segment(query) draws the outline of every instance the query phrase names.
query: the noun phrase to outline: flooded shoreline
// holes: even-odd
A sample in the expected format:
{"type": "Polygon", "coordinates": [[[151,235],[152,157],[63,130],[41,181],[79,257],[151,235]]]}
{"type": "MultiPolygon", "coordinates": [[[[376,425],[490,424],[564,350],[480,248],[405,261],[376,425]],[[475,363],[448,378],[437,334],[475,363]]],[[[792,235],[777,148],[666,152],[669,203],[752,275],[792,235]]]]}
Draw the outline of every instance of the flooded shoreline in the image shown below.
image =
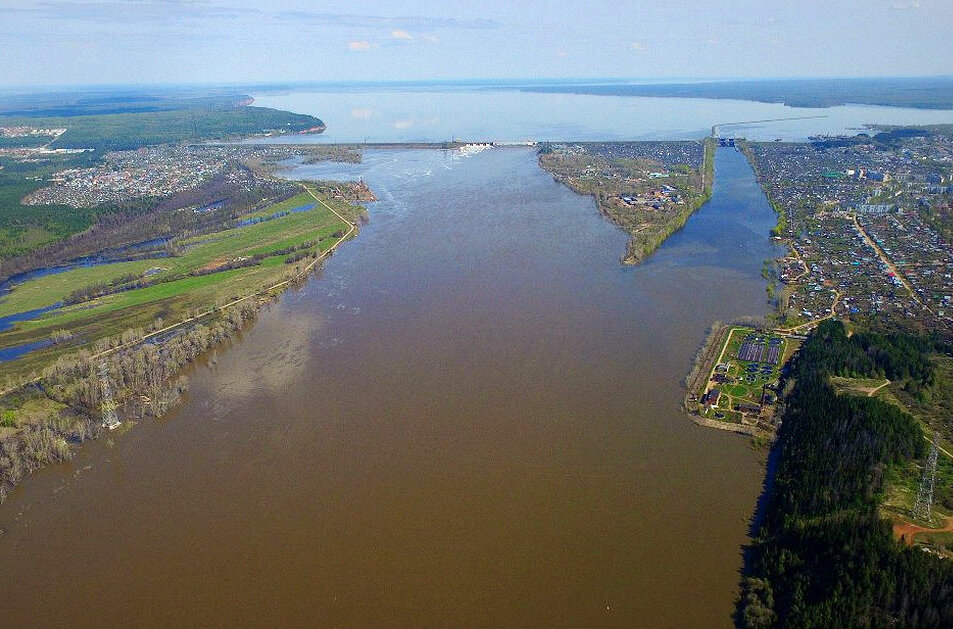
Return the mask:
{"type": "Polygon", "coordinates": [[[682,415],[680,379],[711,321],[766,311],[760,262],[772,252],[766,236],[775,219],[741,154],[719,150],[713,198],[639,267],[620,267],[616,255],[626,236],[599,216],[593,202],[562,188],[537,167],[533,150],[488,151],[460,159],[437,151],[369,151],[362,164],[300,166],[296,177],[330,179],[341,172],[364,179],[381,200],[370,207],[371,222],[308,283],[281,296],[216,362],[195,368],[185,403],[160,423],[145,422],[125,436],[85,447],[73,463],[44,470],[0,507],[0,564],[14,574],[1,624],[53,624],[66,616],[79,624],[479,625],[729,626],[747,528],[762,483],[762,464],[743,438],[699,429],[682,415]]]}

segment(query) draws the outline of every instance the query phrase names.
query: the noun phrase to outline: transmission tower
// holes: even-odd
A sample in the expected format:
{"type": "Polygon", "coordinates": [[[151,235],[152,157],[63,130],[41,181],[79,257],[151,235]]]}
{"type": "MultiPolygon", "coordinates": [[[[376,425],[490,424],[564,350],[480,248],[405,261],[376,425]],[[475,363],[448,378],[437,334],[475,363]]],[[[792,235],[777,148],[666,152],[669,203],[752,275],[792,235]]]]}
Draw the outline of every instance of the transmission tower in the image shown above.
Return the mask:
{"type": "Polygon", "coordinates": [[[120,424],[116,411],[116,405],[113,398],[108,378],[108,371],[106,363],[102,361],[99,373],[102,393],[101,410],[103,420],[102,425],[110,430],[117,428],[120,424]]]}
{"type": "Polygon", "coordinates": [[[914,515],[919,518],[927,520],[931,517],[938,455],[939,445],[939,432],[934,430],[931,450],[923,469],[923,471],[914,508],[914,515]]]}

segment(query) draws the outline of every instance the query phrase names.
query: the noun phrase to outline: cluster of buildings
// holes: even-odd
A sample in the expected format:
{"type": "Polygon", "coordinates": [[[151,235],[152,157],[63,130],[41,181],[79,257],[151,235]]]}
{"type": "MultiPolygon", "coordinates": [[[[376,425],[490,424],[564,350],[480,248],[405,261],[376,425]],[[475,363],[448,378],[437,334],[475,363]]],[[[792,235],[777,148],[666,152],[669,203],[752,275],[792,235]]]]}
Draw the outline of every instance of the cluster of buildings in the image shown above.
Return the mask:
{"type": "Polygon", "coordinates": [[[559,180],[582,192],[598,195],[602,204],[616,206],[621,209],[659,210],[684,203],[683,190],[687,185],[686,177],[696,176],[704,158],[704,144],[693,141],[683,141],[661,142],[624,142],[553,144],[548,146],[551,159],[543,159],[543,165],[559,180]]]}
{"type": "Polygon", "coordinates": [[[704,142],[691,140],[689,141],[661,141],[586,143],[575,146],[585,147],[585,151],[609,159],[645,159],[660,163],[669,169],[684,165],[696,170],[701,168],[704,158],[704,142]]]}
{"type": "Polygon", "coordinates": [[[916,212],[899,209],[894,213],[857,217],[861,227],[891,261],[896,271],[891,276],[893,283],[904,285],[912,291],[915,301],[922,307],[936,315],[939,319],[948,321],[953,314],[953,248],[940,237],[938,233],[924,222],[916,212]]]}
{"type": "Polygon", "coordinates": [[[953,249],[949,237],[953,232],[953,216],[950,212],[950,195],[953,190],[953,138],[935,133],[886,144],[875,141],[850,143],[749,143],[744,146],[754,164],[763,187],[782,216],[783,236],[791,245],[791,255],[779,261],[779,279],[785,286],[779,297],[779,308],[789,323],[814,320],[828,315],[859,320],[870,316],[905,329],[938,329],[953,334],[953,249]]]}
{"type": "Polygon", "coordinates": [[[196,186],[224,170],[226,162],[221,156],[184,147],[154,147],[106,154],[102,163],[90,168],[76,168],[63,170],[54,174],[50,185],[35,191],[22,200],[23,205],[66,205],[74,207],[91,207],[146,197],[165,197],[196,186]]]}
{"type": "Polygon", "coordinates": [[[54,139],[66,132],[67,128],[39,128],[30,126],[16,125],[10,126],[0,126],[0,137],[5,138],[16,138],[39,137],[54,139]]]}
{"type": "Polygon", "coordinates": [[[75,207],[90,207],[119,203],[141,198],[162,198],[197,187],[215,176],[222,176],[227,181],[247,189],[262,183],[260,175],[281,161],[306,153],[316,153],[310,158],[320,158],[321,148],[314,149],[291,146],[221,145],[165,145],[108,153],[95,167],[66,169],[55,173],[49,181],[49,185],[33,192],[22,199],[24,205],[65,205],[75,207]]]}
{"type": "MultiPolygon", "coordinates": [[[[681,194],[678,189],[672,186],[663,184],[659,187],[653,187],[629,194],[623,194],[619,195],[620,200],[627,205],[632,206],[647,206],[657,210],[661,209],[670,204],[680,204],[684,202],[681,194]]],[[[651,176],[657,173],[650,173],[651,176]]]]}

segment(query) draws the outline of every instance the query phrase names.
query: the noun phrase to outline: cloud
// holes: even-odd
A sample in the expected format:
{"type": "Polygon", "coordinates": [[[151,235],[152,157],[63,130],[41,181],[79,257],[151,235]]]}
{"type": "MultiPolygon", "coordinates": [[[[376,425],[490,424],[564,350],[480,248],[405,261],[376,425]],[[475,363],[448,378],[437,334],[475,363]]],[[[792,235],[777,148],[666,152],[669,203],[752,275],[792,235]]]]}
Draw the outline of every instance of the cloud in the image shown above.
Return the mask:
{"type": "Polygon", "coordinates": [[[19,13],[38,19],[61,21],[77,21],[99,23],[123,23],[136,24],[157,20],[210,20],[233,19],[260,13],[260,9],[253,9],[212,5],[205,1],[167,0],[93,0],[86,1],[65,0],[25,0],[15,8],[4,8],[4,12],[19,13]]]}
{"type": "Polygon", "coordinates": [[[239,4],[220,3],[209,0],[14,0],[15,6],[3,6],[2,11],[8,14],[17,13],[40,19],[60,21],[69,20],[98,23],[138,23],[160,19],[198,21],[212,21],[224,19],[249,19],[262,21],[357,28],[387,28],[405,30],[409,32],[436,29],[460,29],[489,30],[499,28],[499,23],[489,19],[474,19],[468,20],[419,16],[396,16],[319,12],[300,10],[265,9],[239,4]]]}
{"type": "Polygon", "coordinates": [[[414,120],[409,119],[405,120],[399,120],[394,122],[393,125],[395,129],[406,129],[414,125],[414,120]]]}
{"type": "Polygon", "coordinates": [[[412,32],[405,29],[393,29],[390,33],[391,44],[396,45],[403,43],[437,43],[440,39],[431,33],[412,32]]]}
{"type": "Polygon", "coordinates": [[[633,41],[630,45],[630,49],[637,51],[644,51],[648,49],[645,44],[639,41],[633,41]]]}
{"type": "Polygon", "coordinates": [[[565,50],[558,50],[556,53],[557,56],[563,58],[567,57],[569,53],[565,50]]]}
{"type": "Polygon", "coordinates": [[[259,9],[249,9],[277,19],[299,23],[303,22],[318,25],[358,28],[388,28],[402,30],[409,32],[441,28],[450,29],[490,30],[499,28],[499,23],[489,19],[481,19],[463,20],[451,18],[438,18],[419,16],[391,16],[358,14],[313,12],[304,10],[272,11],[263,11],[259,9]]]}
{"type": "Polygon", "coordinates": [[[904,2],[900,2],[892,4],[889,8],[892,10],[902,11],[919,10],[921,7],[921,2],[914,0],[916,1],[904,2]]]}
{"type": "Polygon", "coordinates": [[[373,110],[369,108],[353,108],[350,113],[352,118],[357,119],[370,119],[373,115],[373,110]]]}
{"type": "Polygon", "coordinates": [[[360,41],[352,41],[348,42],[348,46],[349,50],[354,51],[367,51],[371,49],[374,45],[369,42],[370,41],[362,40],[360,41]]]}

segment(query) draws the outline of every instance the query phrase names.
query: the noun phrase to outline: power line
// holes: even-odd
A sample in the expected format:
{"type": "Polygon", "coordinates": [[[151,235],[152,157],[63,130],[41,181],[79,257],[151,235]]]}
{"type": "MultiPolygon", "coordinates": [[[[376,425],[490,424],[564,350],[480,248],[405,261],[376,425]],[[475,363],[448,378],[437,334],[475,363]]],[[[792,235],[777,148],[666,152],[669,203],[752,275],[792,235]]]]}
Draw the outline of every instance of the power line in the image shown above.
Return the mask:
{"type": "Polygon", "coordinates": [[[939,432],[934,430],[931,450],[923,469],[923,472],[918,490],[916,502],[914,508],[914,516],[928,521],[932,514],[932,509],[939,445],[939,432]]]}
{"type": "Polygon", "coordinates": [[[116,428],[121,424],[116,412],[116,405],[114,401],[109,383],[107,365],[104,360],[100,365],[100,370],[99,372],[102,396],[101,407],[102,419],[103,417],[102,426],[111,430],[116,428]]]}

